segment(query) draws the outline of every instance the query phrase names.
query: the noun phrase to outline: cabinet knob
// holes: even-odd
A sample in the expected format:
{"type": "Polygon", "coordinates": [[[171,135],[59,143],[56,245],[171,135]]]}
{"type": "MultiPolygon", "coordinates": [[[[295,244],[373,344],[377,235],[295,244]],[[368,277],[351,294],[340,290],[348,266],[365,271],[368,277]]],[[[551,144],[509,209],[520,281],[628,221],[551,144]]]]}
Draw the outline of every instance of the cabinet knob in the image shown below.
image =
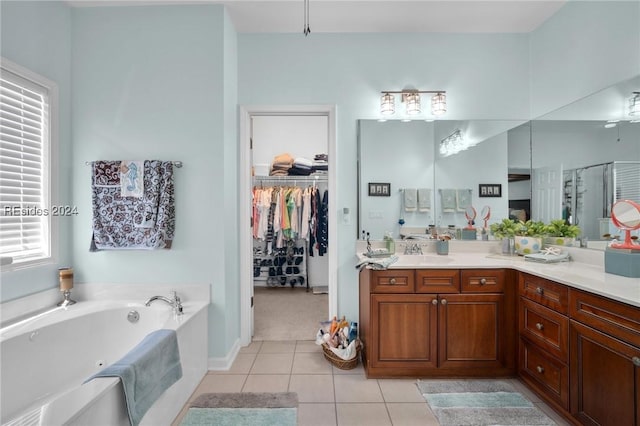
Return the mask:
{"type": "Polygon", "coordinates": [[[486,278],[482,278],[481,280],[480,278],[479,284],[481,285],[485,285],[487,282],[486,278]]]}
{"type": "Polygon", "coordinates": [[[537,294],[542,295],[544,294],[544,289],[541,287],[537,287],[535,291],[536,291],[537,294]]]}
{"type": "Polygon", "coordinates": [[[536,323],[535,325],[538,330],[542,330],[544,329],[544,325],[541,323],[536,323]]]}
{"type": "Polygon", "coordinates": [[[446,299],[442,299],[441,302],[442,305],[446,305],[447,304],[447,300],[446,299]]]}
{"type": "Polygon", "coordinates": [[[537,366],[536,368],[537,372],[541,374],[544,373],[544,368],[541,366],[537,366]]]}
{"type": "Polygon", "coordinates": [[[393,285],[396,284],[396,280],[395,278],[391,278],[389,282],[392,286],[393,285]]]}
{"type": "Polygon", "coordinates": [[[433,305],[437,305],[438,304],[438,300],[437,299],[433,299],[432,302],[433,305]]]}
{"type": "Polygon", "coordinates": [[[640,357],[633,357],[632,360],[633,364],[636,366],[640,367],[640,357]]]}

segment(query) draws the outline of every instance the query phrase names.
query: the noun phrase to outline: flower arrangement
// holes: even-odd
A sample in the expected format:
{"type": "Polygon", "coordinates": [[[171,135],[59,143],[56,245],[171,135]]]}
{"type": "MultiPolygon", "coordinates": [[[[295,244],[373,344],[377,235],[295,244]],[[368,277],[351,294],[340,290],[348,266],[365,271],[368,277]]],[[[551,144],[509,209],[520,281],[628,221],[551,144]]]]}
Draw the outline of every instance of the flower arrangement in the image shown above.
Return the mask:
{"type": "Polygon", "coordinates": [[[542,237],[546,231],[546,225],[541,221],[537,221],[529,220],[525,222],[520,221],[517,225],[516,236],[542,237]]]}
{"type": "Polygon", "coordinates": [[[547,236],[552,237],[565,237],[574,238],[578,236],[581,232],[579,226],[567,224],[563,219],[556,219],[558,220],[553,220],[545,226],[544,232],[547,236]]]}
{"type": "Polygon", "coordinates": [[[518,222],[507,218],[504,218],[501,222],[490,224],[490,230],[492,234],[496,239],[510,238],[516,235],[516,231],[518,226],[518,222]]]}

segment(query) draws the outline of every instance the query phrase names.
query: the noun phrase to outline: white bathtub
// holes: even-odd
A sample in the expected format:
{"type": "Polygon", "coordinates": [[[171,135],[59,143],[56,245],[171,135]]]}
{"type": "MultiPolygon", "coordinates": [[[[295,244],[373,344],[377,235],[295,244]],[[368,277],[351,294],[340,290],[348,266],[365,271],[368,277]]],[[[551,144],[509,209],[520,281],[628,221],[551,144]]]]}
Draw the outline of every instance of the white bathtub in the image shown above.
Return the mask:
{"type": "Polygon", "coordinates": [[[129,424],[120,381],[116,378],[99,378],[83,384],[88,377],[122,357],[150,332],[161,328],[176,329],[183,371],[183,377],[169,388],[143,418],[141,425],[157,425],[170,424],[207,371],[207,301],[183,302],[184,316],[172,315],[171,307],[159,300],[149,307],[144,306],[142,298],[134,301],[82,301],[65,309],[57,307],[0,329],[1,385],[1,425],[125,425],[129,424]],[[127,318],[129,311],[139,312],[139,322],[131,323],[127,318]]]}

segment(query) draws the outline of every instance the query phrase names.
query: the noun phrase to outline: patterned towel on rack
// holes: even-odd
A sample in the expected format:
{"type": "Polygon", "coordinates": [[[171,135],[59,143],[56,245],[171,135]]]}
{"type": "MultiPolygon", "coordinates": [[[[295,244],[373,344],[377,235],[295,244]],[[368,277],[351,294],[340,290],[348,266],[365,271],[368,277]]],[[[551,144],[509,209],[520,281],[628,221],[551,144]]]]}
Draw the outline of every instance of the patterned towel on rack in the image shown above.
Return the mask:
{"type": "Polygon", "coordinates": [[[148,160],[144,162],[144,192],[141,198],[122,196],[121,189],[120,161],[96,161],[92,163],[92,184],[93,230],[90,251],[129,249],[143,249],[150,250],[171,247],[175,229],[175,208],[173,174],[173,164],[169,161],[148,160]]]}

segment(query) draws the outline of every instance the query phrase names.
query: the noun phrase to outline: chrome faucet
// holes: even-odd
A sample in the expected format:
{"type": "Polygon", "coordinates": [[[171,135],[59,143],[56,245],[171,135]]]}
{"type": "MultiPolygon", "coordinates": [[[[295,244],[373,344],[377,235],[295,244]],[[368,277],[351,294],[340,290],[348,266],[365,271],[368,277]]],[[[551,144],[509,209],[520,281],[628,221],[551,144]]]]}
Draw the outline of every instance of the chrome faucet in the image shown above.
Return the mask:
{"type": "Polygon", "coordinates": [[[172,306],[173,312],[178,315],[183,315],[183,308],[181,300],[178,296],[176,291],[172,291],[173,299],[170,299],[164,296],[154,296],[150,298],[145,302],[145,306],[150,306],[153,301],[158,300],[163,301],[172,306]]]}
{"type": "Polygon", "coordinates": [[[421,246],[417,243],[407,243],[405,246],[404,254],[406,255],[415,254],[421,255],[423,254],[421,246]]]}

